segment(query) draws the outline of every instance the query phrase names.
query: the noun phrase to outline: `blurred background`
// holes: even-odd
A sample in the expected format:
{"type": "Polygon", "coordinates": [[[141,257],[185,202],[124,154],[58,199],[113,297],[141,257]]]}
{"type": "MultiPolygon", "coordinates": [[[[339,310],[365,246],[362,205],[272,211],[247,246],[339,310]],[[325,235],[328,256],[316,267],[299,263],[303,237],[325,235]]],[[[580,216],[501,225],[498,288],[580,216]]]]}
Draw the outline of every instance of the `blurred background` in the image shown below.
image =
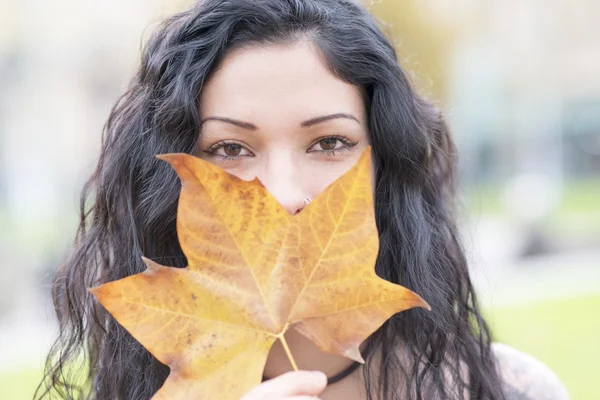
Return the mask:
{"type": "MultiPolygon", "coordinates": [[[[444,109],[461,155],[461,186],[460,223],[479,296],[497,339],[533,355],[550,366],[566,384],[574,400],[598,399],[594,385],[600,357],[600,85],[600,1],[592,0],[383,0],[365,1],[396,45],[404,67],[409,71],[419,91],[444,109]]],[[[45,355],[57,332],[49,295],[51,275],[66,253],[76,231],[78,193],[97,160],[102,126],[119,94],[123,92],[138,63],[141,44],[162,18],[190,4],[191,0],[105,0],[101,2],[66,0],[0,0],[0,399],[30,399],[41,375],[45,355]]]]}

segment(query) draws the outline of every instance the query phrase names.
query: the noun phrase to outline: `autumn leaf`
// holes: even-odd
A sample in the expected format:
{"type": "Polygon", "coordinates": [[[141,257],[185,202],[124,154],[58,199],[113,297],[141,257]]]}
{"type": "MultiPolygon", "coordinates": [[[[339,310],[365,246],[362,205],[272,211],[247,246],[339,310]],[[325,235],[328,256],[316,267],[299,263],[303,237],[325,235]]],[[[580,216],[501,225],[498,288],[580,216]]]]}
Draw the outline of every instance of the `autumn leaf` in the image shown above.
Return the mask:
{"type": "Polygon", "coordinates": [[[379,245],[370,180],[370,147],[364,151],[356,165],[332,184],[298,214],[292,216],[268,192],[258,179],[244,181],[201,159],[185,154],[157,155],[175,169],[182,182],[177,219],[177,234],[189,267],[180,269],[160,265],[144,257],[147,268],[145,272],[89,289],[118,322],[160,361],[170,367],[171,374],[153,399],[206,399],[213,398],[237,400],[260,382],[268,353],[275,340],[280,339],[294,368],[297,368],[283,336],[288,329],[295,329],[314,342],[322,350],[364,363],[358,345],[395,313],[417,306],[429,308],[426,302],[409,290],[378,277],[374,270],[379,245]]]}

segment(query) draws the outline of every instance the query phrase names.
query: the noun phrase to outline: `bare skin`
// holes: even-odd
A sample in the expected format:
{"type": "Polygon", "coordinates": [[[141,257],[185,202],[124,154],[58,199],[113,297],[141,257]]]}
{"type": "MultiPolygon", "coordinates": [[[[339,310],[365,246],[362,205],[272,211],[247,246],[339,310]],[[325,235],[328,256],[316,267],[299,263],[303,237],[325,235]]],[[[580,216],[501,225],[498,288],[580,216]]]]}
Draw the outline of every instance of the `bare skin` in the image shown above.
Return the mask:
{"type": "Polygon", "coordinates": [[[491,346],[497,359],[504,386],[507,400],[570,400],[569,395],[564,385],[552,371],[547,366],[530,356],[504,344],[496,343],[491,346]]]}
{"type": "MultiPolygon", "coordinates": [[[[314,198],[353,166],[369,143],[366,111],[358,88],[335,77],[322,62],[314,48],[306,41],[288,45],[255,46],[230,52],[219,68],[204,85],[200,98],[200,111],[203,121],[197,155],[246,181],[257,177],[291,215],[304,207],[306,197],[314,198]]],[[[338,383],[326,386],[325,374],[330,377],[346,369],[353,362],[344,357],[323,352],[310,341],[292,329],[286,333],[285,338],[300,370],[317,370],[323,372],[312,374],[306,371],[292,372],[292,366],[280,342],[275,343],[267,358],[264,375],[272,379],[257,386],[244,396],[242,400],[302,400],[319,398],[327,400],[365,400],[361,367],[338,383]]],[[[532,363],[513,353],[504,351],[498,357],[509,393],[509,400],[532,399],[568,400],[558,388],[562,383],[550,375],[541,363],[532,363]],[[541,384],[531,384],[537,380],[548,388],[546,397],[540,397],[541,384]]]]}
{"type": "MultiPolygon", "coordinates": [[[[203,121],[198,156],[220,166],[227,171],[247,181],[257,177],[291,215],[304,206],[306,197],[314,198],[355,164],[364,149],[369,145],[366,112],[358,88],[342,81],[330,73],[312,47],[306,41],[293,45],[284,46],[254,47],[231,52],[204,87],[200,99],[200,108],[203,121]]],[[[317,369],[332,377],[353,362],[344,357],[322,352],[310,341],[295,331],[291,330],[284,336],[299,368],[305,370],[317,369]]],[[[279,340],[269,353],[264,372],[267,377],[275,377],[293,369],[279,340]]]]}

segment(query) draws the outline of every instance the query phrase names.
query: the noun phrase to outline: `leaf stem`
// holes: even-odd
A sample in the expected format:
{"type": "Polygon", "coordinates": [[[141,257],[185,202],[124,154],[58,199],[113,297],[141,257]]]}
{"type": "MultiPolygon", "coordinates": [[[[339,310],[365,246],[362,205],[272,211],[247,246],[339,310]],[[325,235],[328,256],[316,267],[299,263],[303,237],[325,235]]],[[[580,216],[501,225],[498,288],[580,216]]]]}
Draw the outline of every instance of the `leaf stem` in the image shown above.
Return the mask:
{"type": "Polygon", "coordinates": [[[292,355],[283,334],[278,338],[280,339],[285,351],[292,366],[294,370],[294,371],[298,371],[298,368],[292,355]]]}

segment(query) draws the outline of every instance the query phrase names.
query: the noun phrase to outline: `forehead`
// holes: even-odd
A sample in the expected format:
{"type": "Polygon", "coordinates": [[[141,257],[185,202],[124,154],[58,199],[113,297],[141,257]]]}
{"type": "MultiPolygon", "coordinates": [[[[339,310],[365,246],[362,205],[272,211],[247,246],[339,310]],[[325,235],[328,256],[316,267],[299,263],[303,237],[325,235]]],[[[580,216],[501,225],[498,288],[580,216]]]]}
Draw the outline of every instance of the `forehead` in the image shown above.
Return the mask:
{"type": "Polygon", "coordinates": [[[331,73],[311,44],[305,41],[283,45],[254,46],[234,50],[225,56],[220,66],[206,83],[200,96],[202,115],[227,114],[236,114],[225,116],[245,118],[255,120],[268,116],[269,119],[285,118],[289,120],[303,120],[312,114],[317,115],[341,112],[351,112],[360,119],[364,119],[364,107],[358,87],[343,81],[331,73]]]}

